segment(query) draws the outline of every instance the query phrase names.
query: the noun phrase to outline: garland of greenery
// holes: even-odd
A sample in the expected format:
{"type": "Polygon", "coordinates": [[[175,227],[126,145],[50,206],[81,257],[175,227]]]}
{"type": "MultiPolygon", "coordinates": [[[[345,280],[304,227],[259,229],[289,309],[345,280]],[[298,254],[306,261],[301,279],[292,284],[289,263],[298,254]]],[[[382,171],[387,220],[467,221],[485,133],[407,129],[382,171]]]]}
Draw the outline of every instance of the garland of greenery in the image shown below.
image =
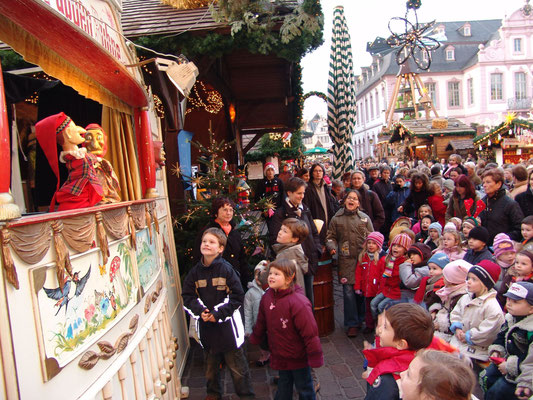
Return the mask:
{"type": "Polygon", "coordinates": [[[488,132],[484,134],[475,137],[473,141],[475,146],[479,146],[482,142],[490,140],[494,141],[497,136],[505,133],[514,128],[518,127],[527,129],[533,132],[533,124],[529,121],[515,118],[510,121],[505,121],[500,124],[488,132]]]}
{"type": "MultiPolygon", "coordinates": [[[[209,33],[204,36],[199,36],[188,32],[174,37],[162,36],[146,36],[135,39],[136,43],[162,53],[183,54],[190,58],[207,54],[215,58],[220,57],[237,49],[245,49],[255,54],[273,54],[293,62],[299,62],[302,56],[320,46],[323,42],[323,16],[319,0],[306,0],[289,13],[282,15],[268,3],[257,1],[236,1],[226,0],[218,2],[218,10],[211,6],[211,12],[215,21],[226,23],[231,26],[231,35],[223,35],[216,33],[209,33]],[[281,24],[280,30],[275,29],[277,24],[281,24]]],[[[139,54],[151,57],[150,53],[139,50],[139,54]]]]}
{"type": "Polygon", "coordinates": [[[283,140],[275,140],[271,139],[269,133],[262,136],[259,143],[259,150],[247,153],[245,156],[245,162],[259,161],[263,161],[268,157],[278,157],[282,160],[298,159],[302,156],[304,148],[302,138],[302,134],[300,130],[293,132],[291,139],[291,143],[290,147],[284,147],[283,140]]]}

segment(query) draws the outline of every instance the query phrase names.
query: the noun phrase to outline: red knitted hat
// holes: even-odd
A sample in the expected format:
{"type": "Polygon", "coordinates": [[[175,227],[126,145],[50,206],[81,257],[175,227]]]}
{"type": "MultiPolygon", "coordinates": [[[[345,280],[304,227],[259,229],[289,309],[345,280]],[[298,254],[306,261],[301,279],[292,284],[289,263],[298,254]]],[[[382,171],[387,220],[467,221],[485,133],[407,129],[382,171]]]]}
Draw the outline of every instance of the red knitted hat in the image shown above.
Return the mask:
{"type": "Polygon", "coordinates": [[[55,174],[57,181],[56,191],[59,190],[60,181],[58,156],[57,151],[57,135],[63,132],[71,121],[71,118],[61,111],[60,113],[47,117],[36,123],[35,128],[36,138],[44,153],[54,174],[55,174]]]}
{"type": "Polygon", "coordinates": [[[489,260],[481,260],[469,270],[469,273],[472,273],[478,277],[489,290],[493,288],[495,284],[498,280],[500,275],[501,269],[499,265],[489,260]]]}

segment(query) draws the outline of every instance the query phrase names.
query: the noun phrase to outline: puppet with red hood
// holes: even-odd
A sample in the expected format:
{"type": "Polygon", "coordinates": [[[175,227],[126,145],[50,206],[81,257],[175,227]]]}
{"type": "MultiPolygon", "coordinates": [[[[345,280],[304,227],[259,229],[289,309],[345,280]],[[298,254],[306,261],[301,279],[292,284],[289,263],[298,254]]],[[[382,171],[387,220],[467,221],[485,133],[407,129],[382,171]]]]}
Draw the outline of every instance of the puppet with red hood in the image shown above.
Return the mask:
{"type": "Polygon", "coordinates": [[[96,156],[90,153],[84,148],[77,147],[85,141],[83,136],[85,129],[76,125],[67,115],[62,112],[43,119],[36,124],[36,137],[44,153],[57,180],[56,191],[51,201],[50,211],[55,211],[55,204],[58,204],[57,211],[61,211],[94,206],[101,201],[103,194],[102,187],[96,175],[94,165],[97,161],[96,156]],[[65,163],[69,174],[64,183],[60,188],[59,161],[65,163]],[[57,144],[63,147],[58,160],[57,144]]]}

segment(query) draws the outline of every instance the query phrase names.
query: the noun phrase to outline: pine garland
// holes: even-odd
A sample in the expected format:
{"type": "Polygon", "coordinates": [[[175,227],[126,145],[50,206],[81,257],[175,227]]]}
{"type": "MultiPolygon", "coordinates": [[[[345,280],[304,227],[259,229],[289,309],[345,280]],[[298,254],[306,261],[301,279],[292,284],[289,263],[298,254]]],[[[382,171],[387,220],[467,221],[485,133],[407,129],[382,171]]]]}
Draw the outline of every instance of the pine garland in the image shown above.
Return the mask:
{"type": "MultiPolygon", "coordinates": [[[[319,47],[323,42],[323,16],[319,0],[306,0],[291,11],[285,14],[268,2],[263,1],[235,0],[218,1],[218,10],[211,6],[211,12],[215,21],[226,23],[231,26],[231,35],[223,35],[216,33],[209,33],[204,36],[195,35],[188,32],[174,37],[160,36],[147,36],[136,39],[135,42],[141,45],[163,53],[183,54],[190,58],[207,54],[216,58],[229,53],[237,49],[245,49],[254,54],[274,54],[291,62],[299,62],[303,55],[319,47]]],[[[151,57],[152,55],[139,50],[139,54],[151,57]]]]}

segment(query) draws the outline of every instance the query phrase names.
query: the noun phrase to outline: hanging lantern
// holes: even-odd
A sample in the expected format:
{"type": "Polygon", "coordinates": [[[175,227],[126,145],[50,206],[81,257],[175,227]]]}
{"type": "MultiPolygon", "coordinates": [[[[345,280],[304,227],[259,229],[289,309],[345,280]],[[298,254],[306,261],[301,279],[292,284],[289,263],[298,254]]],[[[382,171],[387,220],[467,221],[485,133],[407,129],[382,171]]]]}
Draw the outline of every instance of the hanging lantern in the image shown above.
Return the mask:
{"type": "Polygon", "coordinates": [[[234,123],[235,121],[236,116],[236,112],[235,107],[233,103],[231,103],[229,107],[229,114],[231,122],[234,123]]]}

